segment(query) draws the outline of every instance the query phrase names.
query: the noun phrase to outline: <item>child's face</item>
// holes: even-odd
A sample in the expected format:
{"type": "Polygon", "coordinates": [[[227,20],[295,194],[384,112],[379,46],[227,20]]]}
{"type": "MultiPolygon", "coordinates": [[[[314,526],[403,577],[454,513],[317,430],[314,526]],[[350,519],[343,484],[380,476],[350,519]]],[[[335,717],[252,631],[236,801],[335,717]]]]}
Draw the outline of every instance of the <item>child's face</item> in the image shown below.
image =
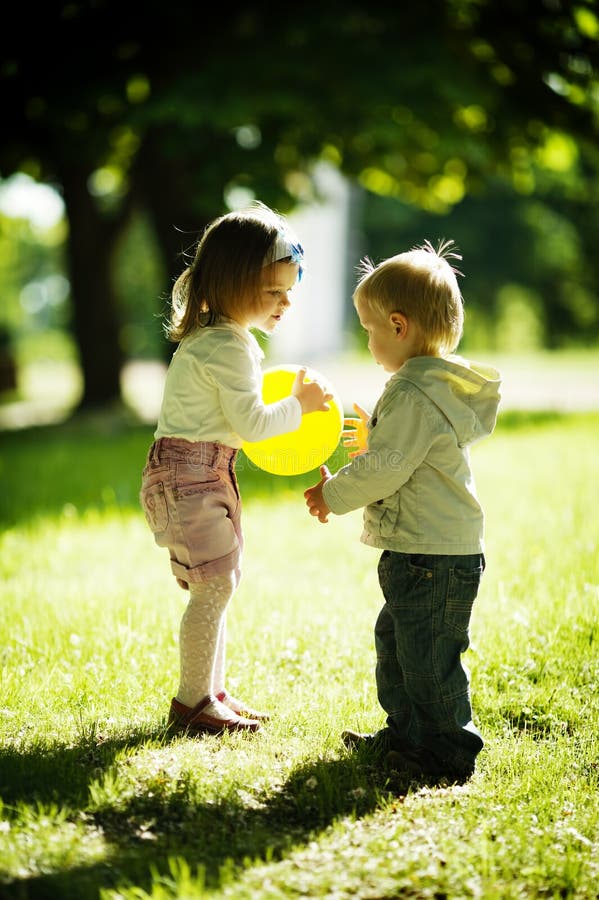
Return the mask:
{"type": "Polygon", "coordinates": [[[284,313],[291,305],[289,294],[297,281],[299,272],[299,264],[284,262],[277,262],[269,266],[264,267],[263,271],[259,298],[252,311],[248,313],[247,320],[242,323],[248,327],[255,327],[266,333],[272,333],[279,323],[284,313]]]}
{"type": "Polygon", "coordinates": [[[356,300],[356,310],[361,324],[368,335],[368,348],[375,361],[388,372],[392,373],[397,372],[406,361],[413,353],[413,342],[408,322],[405,316],[399,313],[392,313],[386,316],[372,309],[362,301],[356,300]]]}
{"type": "Polygon", "coordinates": [[[368,334],[368,348],[376,361],[387,372],[399,372],[404,363],[413,356],[419,356],[422,352],[422,334],[415,320],[406,316],[400,312],[393,312],[386,315],[370,308],[363,300],[356,299],[356,311],[362,327],[368,334]]]}

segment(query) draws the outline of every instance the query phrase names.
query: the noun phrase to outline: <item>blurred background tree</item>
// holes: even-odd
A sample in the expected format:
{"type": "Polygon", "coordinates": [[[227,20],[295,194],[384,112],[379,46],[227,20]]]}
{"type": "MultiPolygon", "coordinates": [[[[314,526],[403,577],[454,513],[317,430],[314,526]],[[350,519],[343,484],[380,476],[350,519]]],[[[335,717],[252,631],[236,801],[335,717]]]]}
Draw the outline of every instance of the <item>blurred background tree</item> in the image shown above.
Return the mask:
{"type": "MultiPolygon", "coordinates": [[[[26,233],[26,224],[2,221],[3,323],[13,329],[23,328],[23,284],[53,284],[48,278],[67,274],[68,302],[31,300],[39,325],[68,326],[73,335],[83,379],[81,407],[94,407],[119,399],[121,364],[130,355],[170,354],[160,333],[160,316],[171,285],[196,237],[210,219],[253,195],[285,212],[319,197],[312,174],[318,160],[337,167],[361,192],[359,227],[365,250],[376,260],[436,234],[453,237],[466,254],[472,338],[507,347],[515,338],[552,348],[574,341],[595,341],[599,334],[597,253],[598,75],[599,20],[595,0],[502,0],[435,0],[377,8],[347,2],[323,4],[228,3],[209,16],[195,3],[48,1],[32,12],[25,5],[15,8],[13,25],[3,30],[0,79],[4,137],[0,151],[0,178],[20,172],[56,188],[66,205],[62,240],[45,247],[26,233]]],[[[55,297],[64,296],[64,282],[54,282],[55,297]]]]}

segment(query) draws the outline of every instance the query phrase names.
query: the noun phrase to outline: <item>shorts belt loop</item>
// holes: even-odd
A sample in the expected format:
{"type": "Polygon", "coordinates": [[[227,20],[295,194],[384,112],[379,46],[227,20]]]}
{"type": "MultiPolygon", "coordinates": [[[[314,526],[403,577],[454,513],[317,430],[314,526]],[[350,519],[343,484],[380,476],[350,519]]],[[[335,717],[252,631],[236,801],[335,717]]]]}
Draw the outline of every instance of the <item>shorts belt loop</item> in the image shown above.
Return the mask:
{"type": "Polygon", "coordinates": [[[162,443],[162,438],[160,438],[154,442],[152,449],[151,462],[155,466],[159,465],[160,459],[160,451],[162,443]]]}

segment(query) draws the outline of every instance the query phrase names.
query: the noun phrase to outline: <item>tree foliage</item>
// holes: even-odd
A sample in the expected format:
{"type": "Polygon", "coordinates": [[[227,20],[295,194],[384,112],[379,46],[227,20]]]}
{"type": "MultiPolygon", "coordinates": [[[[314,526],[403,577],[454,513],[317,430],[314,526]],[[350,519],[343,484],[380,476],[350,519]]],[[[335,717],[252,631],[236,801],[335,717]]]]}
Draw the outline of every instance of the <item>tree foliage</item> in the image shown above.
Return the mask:
{"type": "Polygon", "coordinates": [[[133,209],[142,209],[154,227],[165,267],[165,293],[181,266],[181,256],[208,221],[247,191],[285,212],[314,196],[313,163],[325,158],[368,190],[443,215],[467,198],[483,195],[492,179],[503,178],[526,197],[538,191],[586,209],[597,199],[589,188],[597,171],[598,87],[596,68],[599,26],[595,2],[562,0],[425,0],[421,4],[363,5],[352,2],[321,4],[232,3],[220,6],[210,18],[199,4],[48,0],[32,14],[27,6],[16,7],[13,27],[3,29],[1,83],[5,139],[0,150],[0,176],[22,171],[56,185],[64,196],[69,224],[69,266],[76,335],[85,379],[84,404],[104,402],[118,396],[121,355],[118,339],[118,308],[112,276],[112,262],[133,209]]]}

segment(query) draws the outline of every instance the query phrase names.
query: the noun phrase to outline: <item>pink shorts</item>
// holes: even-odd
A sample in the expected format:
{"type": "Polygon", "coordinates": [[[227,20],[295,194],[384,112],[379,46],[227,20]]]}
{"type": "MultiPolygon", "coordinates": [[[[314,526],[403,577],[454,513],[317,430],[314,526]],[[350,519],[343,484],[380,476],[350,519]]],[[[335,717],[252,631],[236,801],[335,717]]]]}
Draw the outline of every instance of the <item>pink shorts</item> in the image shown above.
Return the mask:
{"type": "Polygon", "coordinates": [[[241,501],[234,467],[238,450],[224,445],[210,442],[191,442],[178,438],[159,438],[150,448],[142,477],[140,502],[157,544],[168,549],[173,573],[182,587],[233,571],[239,580],[243,540],[240,517],[241,501]]]}

